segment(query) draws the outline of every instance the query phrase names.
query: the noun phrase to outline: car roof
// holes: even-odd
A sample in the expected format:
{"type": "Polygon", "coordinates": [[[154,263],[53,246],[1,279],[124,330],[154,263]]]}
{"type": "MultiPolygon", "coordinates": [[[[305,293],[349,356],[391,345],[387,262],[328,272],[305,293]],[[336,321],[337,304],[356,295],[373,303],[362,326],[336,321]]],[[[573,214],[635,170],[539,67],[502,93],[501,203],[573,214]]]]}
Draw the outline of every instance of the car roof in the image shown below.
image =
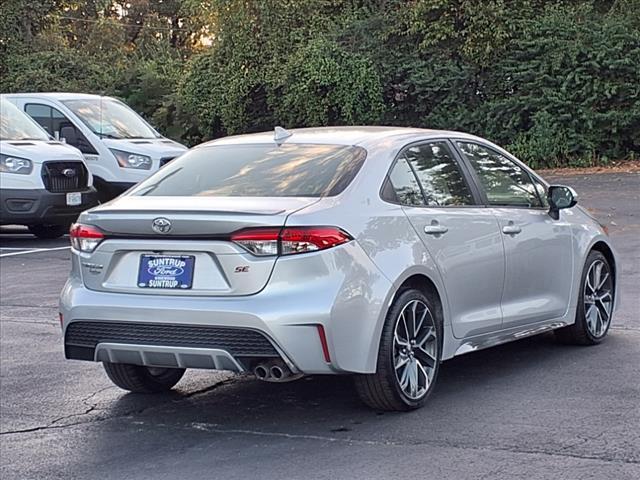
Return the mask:
{"type": "MultiPolygon", "coordinates": [[[[389,139],[400,138],[404,141],[411,141],[411,137],[418,139],[429,137],[452,137],[479,138],[465,133],[441,130],[390,126],[335,126],[331,127],[319,127],[292,129],[286,131],[292,135],[283,139],[280,143],[287,144],[322,144],[367,146],[369,144],[377,143],[389,139]]],[[[203,143],[195,148],[204,148],[208,146],[254,144],[269,144],[274,143],[274,130],[266,132],[230,136],[203,143]]]]}
{"type": "Polygon", "coordinates": [[[89,99],[112,98],[93,94],[80,93],[62,92],[42,92],[40,93],[23,93],[3,94],[8,98],[44,98],[54,100],[62,101],[66,100],[89,99]]]}

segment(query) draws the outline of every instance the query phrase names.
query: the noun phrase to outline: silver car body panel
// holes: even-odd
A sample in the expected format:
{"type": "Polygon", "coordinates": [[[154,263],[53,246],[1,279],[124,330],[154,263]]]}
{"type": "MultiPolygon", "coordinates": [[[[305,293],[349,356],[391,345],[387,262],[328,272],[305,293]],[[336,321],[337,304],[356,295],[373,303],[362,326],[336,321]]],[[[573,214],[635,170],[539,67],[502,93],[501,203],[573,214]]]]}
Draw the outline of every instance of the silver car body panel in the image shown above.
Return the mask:
{"type": "MultiPolygon", "coordinates": [[[[444,329],[442,359],[573,323],[578,301],[578,283],[588,253],[597,242],[614,250],[599,224],[578,207],[560,211],[560,220],[554,220],[542,209],[477,207],[404,207],[381,200],[380,190],[396,154],[409,143],[433,139],[462,138],[485,144],[514,159],[506,151],[482,139],[457,132],[377,127],[298,129],[285,142],[357,145],[367,149],[367,158],[358,174],[340,195],[318,199],[268,198],[122,197],[84,213],[79,221],[113,232],[151,236],[151,220],[161,215],[172,220],[178,234],[212,234],[243,227],[266,225],[292,226],[335,225],[347,231],[355,240],[327,250],[283,257],[253,257],[229,241],[165,237],[106,239],[91,255],[73,251],[72,271],[59,300],[65,327],[77,320],[231,326],[259,330],[267,336],[296,371],[309,374],[375,372],[380,336],[389,307],[404,281],[418,274],[433,284],[441,300],[444,329]],[[135,261],[141,252],[160,251],[200,254],[208,271],[189,293],[160,290],[141,292],[135,285],[135,261]],[[423,228],[435,221],[449,228],[443,236],[424,235],[423,228]],[[234,272],[238,263],[255,269],[252,278],[241,278],[234,272]],[[317,326],[323,326],[331,361],[325,361],[317,326]],[[501,231],[510,221],[521,226],[522,233],[512,236],[501,231]]],[[[273,132],[224,138],[194,148],[200,149],[218,144],[273,143],[273,132]]]]}

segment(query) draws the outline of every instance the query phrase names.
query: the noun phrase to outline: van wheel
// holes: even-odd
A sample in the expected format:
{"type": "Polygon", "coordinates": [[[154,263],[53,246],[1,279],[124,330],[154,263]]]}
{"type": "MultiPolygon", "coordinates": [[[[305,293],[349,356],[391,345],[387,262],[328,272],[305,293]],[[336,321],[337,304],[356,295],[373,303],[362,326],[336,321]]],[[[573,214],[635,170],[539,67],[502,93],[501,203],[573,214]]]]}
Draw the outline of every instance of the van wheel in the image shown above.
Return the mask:
{"type": "Polygon", "coordinates": [[[177,384],[185,373],[185,369],[177,368],[161,368],[141,366],[137,365],[103,362],[104,369],[112,382],[120,388],[136,393],[156,393],[170,390],[177,384]]]}
{"type": "Polygon", "coordinates": [[[30,232],[37,237],[41,239],[55,239],[60,237],[69,232],[69,225],[54,225],[38,224],[36,225],[30,225],[28,228],[30,232]]]}
{"type": "Polygon", "coordinates": [[[438,317],[435,302],[416,289],[409,289],[401,293],[391,306],[383,328],[377,360],[377,371],[373,374],[359,375],[355,377],[356,389],[362,401],[368,406],[377,410],[398,411],[406,411],[421,407],[433,389],[438,374],[441,353],[442,335],[442,323],[438,317]]]}

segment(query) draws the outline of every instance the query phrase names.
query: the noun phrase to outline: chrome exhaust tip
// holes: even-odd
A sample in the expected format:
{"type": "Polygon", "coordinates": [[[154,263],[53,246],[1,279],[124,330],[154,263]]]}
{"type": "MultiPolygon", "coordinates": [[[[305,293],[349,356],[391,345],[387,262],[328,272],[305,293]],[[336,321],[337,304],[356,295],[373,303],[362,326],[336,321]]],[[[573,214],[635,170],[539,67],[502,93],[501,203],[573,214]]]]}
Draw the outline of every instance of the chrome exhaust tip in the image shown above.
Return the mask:
{"type": "Polygon", "coordinates": [[[283,361],[278,359],[279,360],[271,360],[264,363],[260,363],[255,366],[253,370],[255,377],[259,380],[272,383],[281,383],[293,381],[303,377],[302,373],[295,374],[285,365],[283,361]]]}
{"type": "Polygon", "coordinates": [[[254,374],[258,380],[267,380],[270,374],[270,372],[268,368],[264,365],[262,364],[258,364],[254,369],[254,374]]]}
{"type": "Polygon", "coordinates": [[[278,365],[274,365],[270,367],[269,371],[271,376],[274,381],[278,381],[282,380],[287,376],[289,372],[284,370],[283,368],[278,365]]]}

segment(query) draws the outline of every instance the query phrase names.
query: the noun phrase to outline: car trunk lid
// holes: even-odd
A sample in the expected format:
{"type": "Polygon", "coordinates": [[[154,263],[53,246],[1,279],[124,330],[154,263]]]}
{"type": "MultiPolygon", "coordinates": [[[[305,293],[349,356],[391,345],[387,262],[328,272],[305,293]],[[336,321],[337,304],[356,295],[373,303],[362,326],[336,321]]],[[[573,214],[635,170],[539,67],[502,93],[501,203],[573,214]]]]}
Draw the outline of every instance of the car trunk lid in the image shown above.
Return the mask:
{"type": "Polygon", "coordinates": [[[276,260],[275,256],[262,257],[254,256],[229,239],[232,232],[251,227],[282,227],[290,214],[316,202],[317,198],[269,197],[145,197],[125,196],[83,214],[79,222],[99,228],[106,236],[93,253],[80,255],[84,284],[92,290],[147,295],[186,295],[219,296],[250,295],[258,292],[266,285],[276,260]],[[169,262],[164,272],[170,277],[180,269],[187,270],[182,286],[178,283],[175,288],[157,288],[149,286],[149,275],[141,275],[141,270],[158,272],[158,262],[169,262]],[[162,219],[163,228],[158,228],[157,219],[162,219]]]}

